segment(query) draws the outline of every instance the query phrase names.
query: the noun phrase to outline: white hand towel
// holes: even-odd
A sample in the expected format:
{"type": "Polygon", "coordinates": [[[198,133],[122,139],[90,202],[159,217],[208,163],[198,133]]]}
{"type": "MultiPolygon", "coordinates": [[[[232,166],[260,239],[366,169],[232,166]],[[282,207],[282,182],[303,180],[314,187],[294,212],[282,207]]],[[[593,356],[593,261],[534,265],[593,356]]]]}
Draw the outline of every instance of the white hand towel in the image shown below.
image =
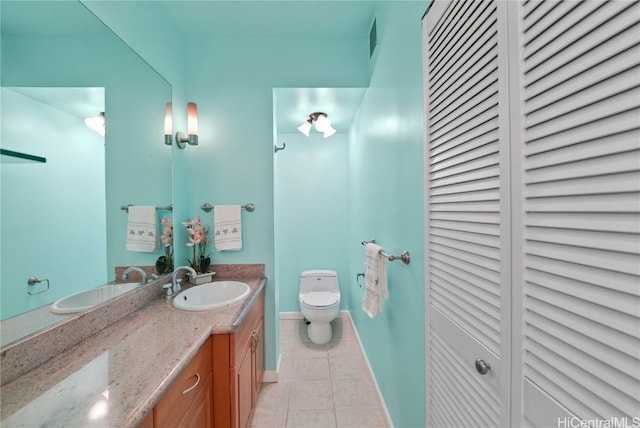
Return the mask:
{"type": "Polygon", "coordinates": [[[214,235],[215,247],[217,251],[238,250],[242,250],[242,244],[241,209],[241,205],[214,205],[214,235]]]}
{"type": "Polygon", "coordinates": [[[130,251],[145,252],[155,252],[157,247],[157,228],[156,210],[155,206],[129,206],[128,211],[127,238],[126,245],[126,249],[130,251]]]}
{"type": "Polygon", "coordinates": [[[383,248],[373,243],[367,243],[365,247],[365,287],[362,305],[362,309],[372,318],[382,311],[384,301],[388,299],[388,290],[386,268],[386,258],[382,256],[383,248]]]}

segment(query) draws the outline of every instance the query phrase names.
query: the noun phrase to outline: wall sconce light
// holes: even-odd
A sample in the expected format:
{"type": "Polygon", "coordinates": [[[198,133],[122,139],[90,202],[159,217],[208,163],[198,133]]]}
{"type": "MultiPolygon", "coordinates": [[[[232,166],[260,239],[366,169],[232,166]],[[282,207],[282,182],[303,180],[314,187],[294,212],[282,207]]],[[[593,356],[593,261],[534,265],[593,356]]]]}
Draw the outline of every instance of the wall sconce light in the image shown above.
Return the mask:
{"type": "Polygon", "coordinates": [[[98,115],[91,117],[86,117],[84,120],[85,125],[90,129],[95,132],[104,137],[106,132],[105,123],[105,113],[101,111],[98,115]]]}
{"type": "Polygon", "coordinates": [[[187,108],[187,135],[179,131],[175,134],[176,143],[180,149],[184,149],[187,143],[190,145],[198,145],[198,128],[197,107],[196,103],[189,102],[187,108]]]}
{"type": "Polygon", "coordinates": [[[336,133],[336,130],[332,126],[327,114],[323,112],[315,112],[310,114],[308,119],[301,125],[297,129],[303,134],[308,137],[313,124],[315,124],[315,129],[319,132],[323,133],[324,138],[328,138],[336,133]]]}
{"type": "Polygon", "coordinates": [[[173,142],[173,137],[172,132],[173,134],[172,119],[172,103],[168,102],[166,105],[165,115],[164,128],[164,139],[165,145],[171,146],[173,142]]]}

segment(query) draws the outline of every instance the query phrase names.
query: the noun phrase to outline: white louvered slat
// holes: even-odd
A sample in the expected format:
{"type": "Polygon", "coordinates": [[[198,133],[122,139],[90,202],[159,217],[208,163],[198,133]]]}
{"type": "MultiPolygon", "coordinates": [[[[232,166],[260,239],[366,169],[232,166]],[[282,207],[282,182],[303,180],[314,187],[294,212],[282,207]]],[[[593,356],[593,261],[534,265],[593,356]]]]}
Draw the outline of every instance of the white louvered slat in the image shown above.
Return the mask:
{"type": "Polygon", "coordinates": [[[570,212],[554,213],[544,213],[529,212],[527,217],[529,226],[536,227],[544,227],[552,229],[594,230],[599,231],[617,232],[633,234],[640,234],[640,222],[637,221],[637,214],[633,213],[618,213],[614,216],[607,214],[600,214],[591,212],[585,213],[570,212]]]}
{"type": "Polygon", "coordinates": [[[613,367],[633,379],[637,380],[640,375],[637,364],[637,360],[630,356],[620,352],[611,352],[610,348],[601,346],[603,344],[562,325],[554,322],[533,312],[527,313],[527,323],[534,328],[544,332],[567,344],[572,346],[601,361],[607,363],[608,367],[613,367]]]}
{"type": "Polygon", "coordinates": [[[621,153],[631,154],[630,159],[638,160],[631,152],[638,150],[638,146],[640,141],[640,129],[627,131],[597,139],[593,139],[583,142],[578,145],[559,147],[552,150],[529,156],[527,160],[527,164],[530,169],[540,168],[564,164],[570,164],[577,161],[596,158],[621,153]]]}
{"type": "Polygon", "coordinates": [[[538,221],[544,219],[549,222],[553,222],[556,218],[562,220],[570,213],[575,214],[581,213],[592,214],[587,221],[584,215],[575,217],[576,221],[575,225],[562,225],[571,229],[620,231],[634,232],[638,230],[637,215],[629,215],[624,213],[632,213],[637,214],[640,203],[640,195],[631,193],[600,194],[596,198],[591,195],[567,196],[560,198],[541,198],[531,199],[527,208],[530,213],[552,213],[545,216],[530,216],[538,221]]]}
{"type": "Polygon", "coordinates": [[[425,150],[428,173],[427,190],[428,263],[429,309],[431,316],[431,333],[428,339],[431,379],[429,397],[432,414],[427,418],[436,426],[461,427],[492,427],[504,424],[508,416],[499,396],[504,394],[509,385],[499,383],[499,373],[504,373],[499,361],[505,350],[503,327],[502,266],[504,214],[501,199],[501,183],[504,179],[501,148],[508,143],[500,126],[501,91],[499,81],[501,71],[498,59],[501,46],[499,42],[498,9],[504,6],[494,1],[454,2],[437,4],[441,14],[427,31],[425,66],[428,141],[425,150]],[[474,365],[475,358],[483,358],[492,365],[491,375],[479,376],[474,365]]]}
{"type": "MultiPolygon", "coordinates": [[[[601,50],[611,43],[626,45],[623,40],[630,40],[629,35],[637,31],[637,18],[640,5],[635,2],[614,2],[610,3],[615,7],[612,11],[595,16],[591,24],[573,32],[557,33],[554,27],[547,29],[555,35],[554,42],[546,46],[533,57],[525,59],[525,87],[554,73],[558,73],[563,68],[573,69],[573,62],[582,57],[590,56],[596,52],[604,54],[601,50]]],[[[601,11],[605,8],[597,10],[601,11]]]]}
{"type": "Polygon", "coordinates": [[[603,110],[603,117],[596,121],[586,124],[574,129],[570,129],[554,134],[541,137],[536,140],[529,139],[524,149],[527,156],[532,155],[562,147],[569,147],[580,143],[603,138],[625,132],[637,130],[639,127],[640,108],[636,108],[614,115],[608,115],[609,110],[603,110]]]}
{"type": "MultiPolygon", "coordinates": [[[[433,167],[439,167],[439,163],[456,156],[456,157],[477,150],[483,150],[488,145],[498,140],[497,133],[497,117],[493,119],[467,131],[444,142],[438,146],[434,146],[430,152],[433,167]]],[[[491,147],[490,153],[494,151],[491,147]]]]}
{"type": "Polygon", "coordinates": [[[618,391],[622,394],[613,394],[617,397],[612,404],[620,408],[625,408],[630,415],[634,405],[634,399],[640,398],[640,381],[635,377],[620,372],[617,368],[604,364],[590,355],[548,334],[542,330],[531,328],[528,337],[534,343],[538,344],[536,355],[540,358],[548,361],[557,368],[562,367],[564,372],[571,372],[576,379],[576,383],[594,388],[596,390],[604,388],[618,391]]]}
{"type": "Polygon", "coordinates": [[[545,18],[546,22],[542,22],[538,27],[540,31],[535,32],[527,30],[530,36],[525,45],[524,54],[525,58],[529,58],[554,40],[555,35],[548,31],[550,26],[555,27],[557,33],[563,35],[571,28],[576,27],[576,21],[580,22],[588,17],[592,13],[594,9],[601,7],[605,3],[595,2],[574,2],[555,3],[551,2],[546,3],[548,7],[559,6],[550,12],[545,18]]]}
{"type": "Polygon", "coordinates": [[[564,75],[560,77],[554,75],[540,82],[528,91],[529,97],[525,114],[529,114],[553,103],[575,94],[580,94],[583,89],[593,86],[610,79],[613,76],[636,69],[640,63],[640,54],[636,48],[632,47],[622,51],[620,54],[615,56],[615,61],[602,61],[582,71],[570,76],[564,75]]]}

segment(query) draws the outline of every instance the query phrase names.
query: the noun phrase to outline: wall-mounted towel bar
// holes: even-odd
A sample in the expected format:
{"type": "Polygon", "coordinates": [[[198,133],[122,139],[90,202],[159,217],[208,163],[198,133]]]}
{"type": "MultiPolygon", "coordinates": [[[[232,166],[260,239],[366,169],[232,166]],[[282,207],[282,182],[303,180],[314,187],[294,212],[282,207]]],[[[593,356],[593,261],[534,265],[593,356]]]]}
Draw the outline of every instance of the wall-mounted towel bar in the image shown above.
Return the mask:
{"type": "MultiPolygon", "coordinates": [[[[390,255],[386,254],[383,250],[379,253],[390,261],[402,260],[401,261],[406,265],[410,264],[410,253],[407,251],[402,252],[401,255],[390,255]]],[[[371,239],[373,240],[363,241],[361,243],[362,245],[366,245],[368,243],[376,243],[375,239],[371,239]]]]}
{"type": "MultiPolygon", "coordinates": [[[[215,209],[213,205],[209,203],[204,203],[201,207],[202,210],[206,212],[210,212],[215,209]]],[[[255,205],[252,203],[248,203],[250,204],[243,205],[240,207],[247,210],[245,211],[251,212],[255,210],[255,205]]]]}
{"type": "MultiPolygon", "coordinates": [[[[167,205],[169,206],[158,206],[156,207],[156,211],[171,211],[173,210],[173,206],[171,205],[167,205]]],[[[124,205],[119,208],[122,210],[128,212],[130,206],[134,206],[131,204],[127,204],[129,205],[124,205]]]]}

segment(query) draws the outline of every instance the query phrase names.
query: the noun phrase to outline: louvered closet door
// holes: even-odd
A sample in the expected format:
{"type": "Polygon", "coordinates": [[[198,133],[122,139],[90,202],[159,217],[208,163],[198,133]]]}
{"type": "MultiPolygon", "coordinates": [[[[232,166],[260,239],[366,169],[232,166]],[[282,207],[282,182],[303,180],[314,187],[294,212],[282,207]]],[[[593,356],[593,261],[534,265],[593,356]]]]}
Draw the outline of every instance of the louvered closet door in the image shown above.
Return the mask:
{"type": "Polygon", "coordinates": [[[577,416],[585,420],[627,418],[628,426],[640,415],[640,158],[640,3],[627,1],[547,2],[530,1],[520,5],[523,58],[523,111],[524,143],[523,147],[524,245],[524,417],[527,424],[543,427],[558,426],[558,418],[577,416]]]}
{"type": "Polygon", "coordinates": [[[427,419],[429,427],[496,427],[508,425],[509,268],[509,222],[508,201],[501,197],[501,192],[508,192],[508,145],[506,77],[503,18],[505,3],[491,1],[435,2],[423,21],[423,54],[426,126],[425,166],[426,178],[427,373],[427,419]],[[487,374],[481,375],[474,364],[478,358],[491,367],[487,374]]]}

